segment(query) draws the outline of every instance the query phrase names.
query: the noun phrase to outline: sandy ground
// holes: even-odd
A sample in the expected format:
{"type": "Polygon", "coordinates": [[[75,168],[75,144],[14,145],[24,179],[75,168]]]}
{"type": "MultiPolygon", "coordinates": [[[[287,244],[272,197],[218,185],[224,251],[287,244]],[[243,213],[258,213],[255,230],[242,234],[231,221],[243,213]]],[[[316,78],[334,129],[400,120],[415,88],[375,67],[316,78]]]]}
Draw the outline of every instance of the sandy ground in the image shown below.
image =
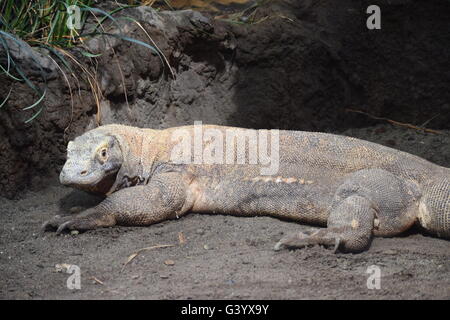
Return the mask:
{"type": "MultiPolygon", "coordinates": [[[[39,190],[29,191],[19,200],[0,199],[0,299],[133,299],[137,298],[156,299],[385,299],[450,299],[450,242],[413,231],[401,237],[391,238],[375,238],[369,251],[359,254],[334,254],[329,250],[319,247],[290,251],[273,252],[273,246],[285,233],[297,230],[308,230],[312,227],[265,217],[244,218],[239,217],[190,214],[176,221],[168,221],[148,227],[117,227],[90,231],[82,234],[57,236],[50,232],[41,235],[40,226],[44,221],[74,205],[89,206],[99,200],[83,193],[59,186],[54,179],[39,190]],[[55,264],[76,264],[81,269],[81,290],[69,290],[66,285],[69,274],[56,271],[55,264]],[[377,265],[381,272],[381,289],[367,289],[368,266],[377,265]],[[129,256],[143,248],[167,244],[175,246],[143,251],[124,267],[129,256]],[[186,241],[183,245],[179,243],[180,232],[186,241]]],[[[371,128],[348,130],[346,134],[367,139],[417,154],[444,166],[450,167],[450,133],[445,131],[443,135],[426,134],[402,128],[381,125],[371,128]]]]}

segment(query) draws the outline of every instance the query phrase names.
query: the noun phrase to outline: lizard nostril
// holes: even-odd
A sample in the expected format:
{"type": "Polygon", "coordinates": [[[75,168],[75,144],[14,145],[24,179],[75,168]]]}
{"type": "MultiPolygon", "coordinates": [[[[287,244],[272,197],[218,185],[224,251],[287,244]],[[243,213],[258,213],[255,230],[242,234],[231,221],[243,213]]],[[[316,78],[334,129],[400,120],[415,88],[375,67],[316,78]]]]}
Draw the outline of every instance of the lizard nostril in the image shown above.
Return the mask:
{"type": "Polygon", "coordinates": [[[84,170],[79,173],[83,176],[87,174],[87,172],[88,171],[84,170]]]}

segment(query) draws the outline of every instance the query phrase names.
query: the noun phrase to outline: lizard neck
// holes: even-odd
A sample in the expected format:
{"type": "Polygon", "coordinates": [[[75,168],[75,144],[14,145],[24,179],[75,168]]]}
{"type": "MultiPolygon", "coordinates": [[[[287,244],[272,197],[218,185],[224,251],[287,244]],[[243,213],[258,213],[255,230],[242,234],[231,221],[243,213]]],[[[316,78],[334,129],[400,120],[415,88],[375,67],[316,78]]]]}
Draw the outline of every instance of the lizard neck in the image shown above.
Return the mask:
{"type": "MultiPolygon", "coordinates": [[[[149,154],[149,150],[153,150],[151,146],[153,141],[158,134],[160,130],[144,129],[131,127],[121,126],[115,129],[114,134],[119,143],[122,153],[123,158],[121,167],[118,172],[114,183],[106,195],[108,195],[118,190],[132,186],[147,183],[149,172],[148,168],[151,168],[156,155],[149,154]]],[[[154,150],[158,150],[156,147],[154,150]]]]}

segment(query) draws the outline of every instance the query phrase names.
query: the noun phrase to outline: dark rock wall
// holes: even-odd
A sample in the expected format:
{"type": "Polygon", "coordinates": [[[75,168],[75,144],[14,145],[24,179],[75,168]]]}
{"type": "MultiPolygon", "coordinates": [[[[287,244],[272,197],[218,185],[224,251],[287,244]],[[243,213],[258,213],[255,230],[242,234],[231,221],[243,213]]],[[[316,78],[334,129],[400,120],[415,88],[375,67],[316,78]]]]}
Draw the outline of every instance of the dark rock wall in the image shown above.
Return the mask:
{"type": "MultiPolygon", "coordinates": [[[[233,24],[191,11],[157,13],[148,8],[138,8],[127,11],[126,15],[135,17],[147,31],[151,41],[136,23],[123,22],[122,31],[129,36],[148,43],[154,42],[165,57],[160,56],[141,46],[114,38],[89,40],[87,45],[91,51],[103,55],[91,61],[74,49],[71,53],[87,66],[99,88],[99,110],[86,75],[73,63],[73,75],[66,71],[72,93],[72,98],[65,78],[51,61],[41,56],[48,87],[42,114],[29,124],[22,124],[33,112],[20,110],[38,98],[25,84],[13,83],[5,75],[0,75],[0,97],[6,97],[12,84],[13,90],[8,102],[0,111],[0,195],[14,197],[29,186],[42,186],[41,177],[56,175],[65,159],[65,146],[68,140],[99,124],[122,123],[145,127],[161,128],[192,123],[195,119],[208,123],[248,127],[331,131],[374,124],[374,120],[362,115],[346,112],[346,108],[358,109],[372,114],[437,129],[449,128],[450,94],[450,2],[445,0],[415,1],[377,1],[382,11],[382,30],[367,30],[365,9],[373,2],[352,0],[330,1],[292,1],[272,1],[256,10],[256,24],[233,24]]],[[[22,50],[16,57],[27,74],[42,87],[42,79],[30,58],[22,50]]],[[[4,63],[5,55],[0,50],[0,58],[4,63]]]]}

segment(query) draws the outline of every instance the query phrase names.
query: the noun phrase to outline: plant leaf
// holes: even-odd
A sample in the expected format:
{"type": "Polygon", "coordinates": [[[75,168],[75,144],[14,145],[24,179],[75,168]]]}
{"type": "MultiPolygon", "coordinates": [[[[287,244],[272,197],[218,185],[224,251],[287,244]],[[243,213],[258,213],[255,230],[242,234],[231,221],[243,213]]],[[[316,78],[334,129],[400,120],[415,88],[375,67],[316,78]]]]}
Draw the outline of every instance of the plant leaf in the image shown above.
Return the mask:
{"type": "Polygon", "coordinates": [[[41,96],[36,102],[29,106],[23,108],[22,110],[28,110],[33,108],[41,102],[44,98],[46,94],[47,90],[47,88],[45,88],[45,89],[41,96]]]}
{"type": "Polygon", "coordinates": [[[12,91],[12,86],[9,91],[9,92],[4,100],[0,105],[0,108],[2,108],[9,98],[10,95],[12,91]]]}
{"type": "Polygon", "coordinates": [[[98,57],[102,55],[101,53],[97,54],[95,54],[85,51],[81,51],[81,54],[84,56],[91,58],[98,57]]]}

